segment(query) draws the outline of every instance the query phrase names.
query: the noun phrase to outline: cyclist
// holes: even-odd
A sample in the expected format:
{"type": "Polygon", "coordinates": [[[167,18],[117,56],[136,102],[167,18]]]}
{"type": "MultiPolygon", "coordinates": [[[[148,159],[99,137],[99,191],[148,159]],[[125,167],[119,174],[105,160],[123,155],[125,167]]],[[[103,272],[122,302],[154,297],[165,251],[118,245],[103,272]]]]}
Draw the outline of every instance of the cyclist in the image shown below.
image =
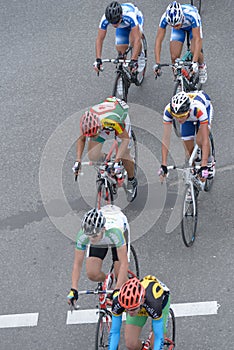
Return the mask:
{"type": "Polygon", "coordinates": [[[110,246],[112,250],[112,257],[114,262],[115,274],[117,276],[116,288],[119,288],[127,280],[128,266],[127,248],[124,235],[124,231],[129,230],[128,220],[119,207],[112,205],[106,205],[100,210],[92,209],[86,213],[83,218],[81,228],[77,235],[74,259],[72,274],[72,284],[70,292],[67,297],[69,304],[73,304],[75,300],[78,300],[78,284],[80,277],[86,249],[87,248],[86,270],[88,278],[92,281],[99,282],[104,282],[106,276],[102,269],[103,261],[110,246]]]}
{"type": "Polygon", "coordinates": [[[116,138],[120,143],[116,157],[114,166],[116,174],[122,172],[124,166],[127,172],[128,177],[127,190],[127,200],[130,202],[134,200],[137,194],[137,180],[134,176],[134,162],[130,155],[130,151],[132,143],[131,134],[131,125],[128,111],[129,107],[125,102],[115,97],[108,97],[103,101],[89,109],[81,118],[80,123],[81,135],[77,141],[77,156],[76,161],[73,167],[73,171],[76,175],[80,172],[81,166],[81,160],[87,137],[89,137],[88,146],[88,151],[89,159],[93,161],[97,161],[99,160],[104,161],[105,155],[102,151],[102,147],[110,131],[115,131],[116,138]]]}
{"type": "MultiPolygon", "coordinates": [[[[103,43],[107,32],[107,28],[110,23],[116,30],[116,40],[115,38],[116,49],[120,57],[122,57],[127,49],[130,41],[132,47],[133,47],[131,60],[129,66],[132,71],[136,71],[138,68],[138,55],[144,56],[144,52],[142,50],[141,40],[143,32],[143,26],[144,20],[142,12],[132,3],[127,3],[121,4],[116,1],[112,1],[107,7],[104,14],[101,19],[96,40],[96,60],[94,64],[94,68],[97,72],[102,69],[102,61],[101,59],[103,43]]],[[[141,63],[141,70],[145,69],[143,68],[141,63]]]]}
{"type": "Polygon", "coordinates": [[[119,291],[115,290],[113,294],[112,313],[112,324],[110,332],[109,345],[109,350],[116,350],[118,346],[122,321],[122,315],[124,311],[126,311],[125,342],[127,349],[132,350],[142,350],[143,345],[139,338],[143,327],[149,315],[152,319],[152,328],[154,335],[154,341],[153,350],[159,350],[163,349],[164,339],[164,334],[166,334],[166,328],[170,305],[170,292],[168,288],[154,276],[148,275],[139,281],[136,277],[129,280],[123,284],[119,291]]]}
{"type": "Polygon", "coordinates": [[[187,31],[189,33],[191,42],[191,51],[193,55],[192,69],[194,73],[199,72],[199,80],[201,83],[205,83],[207,79],[207,70],[202,49],[203,38],[201,18],[196,7],[189,4],[182,5],[174,0],[173,2],[168,5],[165,13],[162,15],[157,32],[155,43],[155,59],[156,63],[154,66],[155,75],[160,75],[160,59],[162,42],[165,36],[167,25],[171,26],[170,51],[172,63],[175,63],[175,59],[180,58],[187,31]]]}
{"type": "Polygon", "coordinates": [[[209,96],[203,91],[199,91],[188,93],[182,91],[173,96],[170,103],[165,107],[163,119],[164,127],[163,126],[162,149],[162,163],[160,171],[159,169],[159,174],[162,181],[166,176],[168,171],[167,168],[167,159],[170,142],[170,138],[173,118],[176,118],[181,125],[181,139],[183,140],[186,154],[186,158],[189,158],[192,153],[194,146],[194,139],[196,133],[196,142],[202,150],[201,167],[199,171],[201,180],[204,184],[206,177],[213,178],[215,171],[215,163],[213,158],[210,153],[209,140],[209,132],[213,115],[213,107],[209,96]],[[196,132],[196,128],[198,127],[197,135],[196,132]],[[197,121],[197,125],[193,124],[197,121]]]}

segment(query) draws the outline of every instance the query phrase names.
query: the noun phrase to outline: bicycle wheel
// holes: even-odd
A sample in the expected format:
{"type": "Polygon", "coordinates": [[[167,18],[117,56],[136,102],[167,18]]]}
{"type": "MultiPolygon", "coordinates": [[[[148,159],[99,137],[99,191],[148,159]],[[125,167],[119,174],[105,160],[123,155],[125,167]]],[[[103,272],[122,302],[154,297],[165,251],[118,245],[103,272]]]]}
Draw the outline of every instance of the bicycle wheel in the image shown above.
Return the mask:
{"type": "Polygon", "coordinates": [[[199,191],[194,187],[194,201],[191,195],[191,190],[190,185],[186,185],[186,189],[185,189],[183,205],[182,212],[181,228],[183,241],[186,247],[191,247],[195,241],[197,225],[198,214],[197,209],[197,199],[199,191]]]}
{"type": "Polygon", "coordinates": [[[199,14],[201,14],[201,0],[191,0],[191,5],[195,6],[198,10],[199,14]]]}
{"type": "Polygon", "coordinates": [[[131,157],[134,161],[134,176],[138,175],[137,174],[138,160],[138,152],[137,141],[136,136],[133,130],[131,128],[131,135],[133,143],[130,151],[130,155],[131,157]]]}
{"type": "Polygon", "coordinates": [[[105,314],[104,312],[101,312],[97,323],[95,341],[95,350],[106,349],[108,349],[108,342],[109,334],[111,326],[111,322],[112,316],[110,311],[109,310],[105,310],[105,314]]]}
{"type": "Polygon", "coordinates": [[[126,81],[122,72],[117,72],[117,75],[115,81],[113,90],[113,94],[112,95],[118,98],[127,102],[128,86],[128,82],[126,81]]]}
{"type": "Polygon", "coordinates": [[[139,86],[142,84],[144,79],[147,66],[147,42],[144,34],[142,34],[142,40],[141,38],[142,48],[143,48],[141,54],[138,59],[138,70],[136,79],[137,81],[136,85],[139,86]]]}
{"type": "Polygon", "coordinates": [[[109,204],[113,204],[114,202],[113,192],[111,184],[107,180],[107,187],[105,187],[105,183],[104,179],[103,181],[98,180],[100,181],[97,181],[98,185],[96,200],[95,205],[96,208],[99,209],[105,205],[109,204]]]}
{"type": "MultiPolygon", "coordinates": [[[[130,244],[130,257],[129,266],[129,270],[133,272],[137,277],[138,278],[140,277],[139,266],[137,255],[134,247],[130,244]]],[[[131,278],[132,277],[130,273],[129,272],[129,276],[127,277],[131,278]]]]}
{"type": "MultiPolygon", "coordinates": [[[[210,192],[211,186],[212,188],[215,173],[213,169],[213,173],[211,177],[210,174],[206,180],[205,187],[204,186],[204,191],[208,192],[209,190],[210,192]]],[[[216,158],[215,157],[215,152],[214,139],[212,134],[210,131],[209,136],[210,148],[212,157],[215,163],[216,158]]]]}
{"type": "MultiPolygon", "coordinates": [[[[181,137],[180,126],[180,124],[176,118],[173,118],[173,128],[175,133],[177,137],[181,137]]],[[[177,94],[177,93],[182,91],[182,86],[180,81],[178,79],[175,83],[173,93],[172,97],[173,96],[177,94]]]]}
{"type": "Polygon", "coordinates": [[[175,345],[175,318],[173,310],[170,307],[169,314],[167,324],[167,331],[166,336],[164,340],[164,349],[166,349],[170,350],[174,349],[175,345]]]}

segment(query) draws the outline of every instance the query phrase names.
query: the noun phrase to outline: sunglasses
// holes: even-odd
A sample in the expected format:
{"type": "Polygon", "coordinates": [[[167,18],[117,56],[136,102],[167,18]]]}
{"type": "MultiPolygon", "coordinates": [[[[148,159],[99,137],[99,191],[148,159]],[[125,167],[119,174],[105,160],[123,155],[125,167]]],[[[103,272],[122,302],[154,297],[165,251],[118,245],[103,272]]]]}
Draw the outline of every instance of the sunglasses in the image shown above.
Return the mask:
{"type": "Polygon", "coordinates": [[[175,114],[175,113],[171,111],[171,115],[176,118],[178,119],[183,118],[186,116],[188,116],[189,112],[189,111],[183,113],[177,114],[175,114]]]}

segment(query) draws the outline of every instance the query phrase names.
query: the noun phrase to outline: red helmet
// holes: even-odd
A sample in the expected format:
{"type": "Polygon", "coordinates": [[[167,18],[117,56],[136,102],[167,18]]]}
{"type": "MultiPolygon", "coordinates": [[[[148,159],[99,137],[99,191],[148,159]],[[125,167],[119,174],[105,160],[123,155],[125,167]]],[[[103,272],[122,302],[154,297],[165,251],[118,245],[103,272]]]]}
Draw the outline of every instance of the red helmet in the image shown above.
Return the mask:
{"type": "Polygon", "coordinates": [[[140,306],[143,299],[145,295],[145,289],[140,282],[136,277],[134,277],[123,284],[121,288],[119,293],[118,300],[121,306],[126,309],[132,309],[137,308],[140,306]]]}
{"type": "Polygon", "coordinates": [[[82,135],[89,137],[95,136],[99,131],[101,127],[101,123],[99,117],[95,114],[91,112],[87,111],[86,111],[84,115],[82,115],[80,122],[80,128],[82,135]]]}

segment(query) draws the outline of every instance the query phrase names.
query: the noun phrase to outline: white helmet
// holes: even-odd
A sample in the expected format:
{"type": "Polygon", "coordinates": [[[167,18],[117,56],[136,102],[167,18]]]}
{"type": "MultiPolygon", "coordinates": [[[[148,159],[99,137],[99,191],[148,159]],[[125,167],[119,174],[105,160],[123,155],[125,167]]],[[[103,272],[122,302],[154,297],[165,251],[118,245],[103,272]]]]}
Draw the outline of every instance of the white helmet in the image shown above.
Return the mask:
{"type": "Polygon", "coordinates": [[[183,91],[182,91],[173,96],[170,103],[170,108],[172,113],[176,114],[180,114],[188,112],[190,108],[190,99],[187,93],[183,91]]]}
{"type": "Polygon", "coordinates": [[[95,209],[92,209],[85,214],[82,221],[82,228],[84,232],[87,236],[94,236],[98,234],[101,231],[105,224],[106,220],[102,213],[102,212],[97,209],[93,208],[95,209]]]}
{"type": "Polygon", "coordinates": [[[175,1],[173,1],[173,2],[169,4],[166,10],[166,20],[169,26],[175,26],[182,23],[183,21],[183,11],[181,5],[175,1]]]}

